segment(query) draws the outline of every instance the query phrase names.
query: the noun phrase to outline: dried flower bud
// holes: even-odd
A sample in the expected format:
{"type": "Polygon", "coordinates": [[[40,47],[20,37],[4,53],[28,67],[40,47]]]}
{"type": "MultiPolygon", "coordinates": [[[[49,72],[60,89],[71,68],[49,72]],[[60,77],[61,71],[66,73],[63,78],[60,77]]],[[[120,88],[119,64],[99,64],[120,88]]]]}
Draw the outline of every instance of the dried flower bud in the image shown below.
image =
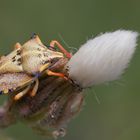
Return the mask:
{"type": "MultiPolygon", "coordinates": [[[[40,82],[38,90],[36,96],[32,97],[28,96],[28,95],[15,102],[13,99],[16,93],[12,94],[9,94],[9,99],[7,102],[7,104],[0,108],[0,128],[8,127],[8,126],[13,124],[20,120],[24,122],[29,126],[36,132],[46,137],[53,137],[55,138],[64,136],[66,132],[65,128],[66,128],[68,122],[81,110],[83,103],[84,96],[83,96],[81,88],[78,87],[69,81],[62,78],[50,76],[42,75],[39,80],[40,82]]],[[[60,72],[63,71],[64,67],[68,61],[66,58],[62,58],[53,65],[50,69],[53,70],[60,72]]],[[[10,74],[7,76],[10,77],[10,74]]]]}

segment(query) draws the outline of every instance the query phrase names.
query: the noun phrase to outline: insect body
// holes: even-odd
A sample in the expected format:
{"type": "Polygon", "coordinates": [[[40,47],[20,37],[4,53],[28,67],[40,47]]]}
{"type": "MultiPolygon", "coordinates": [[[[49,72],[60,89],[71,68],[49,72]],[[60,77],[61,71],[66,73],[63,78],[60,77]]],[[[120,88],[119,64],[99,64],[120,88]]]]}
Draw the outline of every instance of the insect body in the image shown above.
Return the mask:
{"type": "Polygon", "coordinates": [[[58,73],[50,71],[49,69],[53,64],[56,61],[64,57],[64,53],[69,59],[71,56],[57,41],[53,41],[49,44],[52,48],[56,45],[55,44],[59,47],[62,52],[55,51],[48,48],[44,45],[43,44],[37,35],[33,35],[35,36],[30,40],[21,46],[18,42],[15,46],[15,50],[8,55],[4,57],[0,60],[0,92],[7,93],[8,93],[12,90],[14,90],[24,88],[24,89],[15,96],[14,99],[17,100],[19,99],[24,95],[30,90],[32,84],[35,83],[30,95],[33,96],[36,94],[38,88],[39,82],[38,78],[42,73],[46,73],[48,75],[52,75],[61,77],[66,78],[64,74],[62,73],[58,73]],[[12,80],[8,83],[8,77],[12,79],[12,78],[16,78],[18,80],[12,80]]]}

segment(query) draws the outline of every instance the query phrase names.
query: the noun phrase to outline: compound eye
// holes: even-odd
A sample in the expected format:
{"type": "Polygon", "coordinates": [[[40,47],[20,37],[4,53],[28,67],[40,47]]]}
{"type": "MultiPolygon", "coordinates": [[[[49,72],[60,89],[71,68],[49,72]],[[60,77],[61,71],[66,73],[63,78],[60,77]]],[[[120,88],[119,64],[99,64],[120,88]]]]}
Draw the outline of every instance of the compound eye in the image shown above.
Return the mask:
{"type": "Polygon", "coordinates": [[[51,65],[52,64],[55,64],[59,59],[60,58],[54,58],[50,60],[51,65]]]}

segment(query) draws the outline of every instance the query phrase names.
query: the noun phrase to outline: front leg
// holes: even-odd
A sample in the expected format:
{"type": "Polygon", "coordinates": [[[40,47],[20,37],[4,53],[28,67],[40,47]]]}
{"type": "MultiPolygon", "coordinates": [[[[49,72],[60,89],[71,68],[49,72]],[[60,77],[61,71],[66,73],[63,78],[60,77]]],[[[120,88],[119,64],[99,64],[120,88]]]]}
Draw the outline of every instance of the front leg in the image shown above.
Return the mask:
{"type": "Polygon", "coordinates": [[[63,73],[53,72],[50,70],[46,70],[47,75],[52,76],[56,76],[66,79],[64,80],[68,80],[68,79],[63,73]]]}
{"type": "MultiPolygon", "coordinates": [[[[21,92],[17,94],[14,98],[14,100],[18,100],[28,93],[31,87],[31,85],[28,86],[21,92]]],[[[39,80],[37,78],[35,81],[35,85],[33,87],[32,91],[29,93],[31,97],[35,96],[38,89],[39,84],[39,80]]]]}
{"type": "Polygon", "coordinates": [[[17,94],[14,98],[15,101],[16,99],[16,101],[23,97],[26,93],[27,94],[31,87],[31,85],[28,86],[22,91],[17,94]]]}
{"type": "Polygon", "coordinates": [[[39,72],[41,73],[42,72],[49,67],[49,63],[48,63],[44,64],[44,65],[40,67],[39,72]]]}
{"type": "Polygon", "coordinates": [[[31,92],[30,93],[31,98],[32,97],[36,95],[38,88],[39,84],[39,80],[37,78],[35,81],[35,84],[31,92]]]}
{"type": "Polygon", "coordinates": [[[50,76],[58,76],[58,77],[61,77],[67,80],[69,79],[63,73],[53,72],[51,70],[48,70],[47,68],[48,68],[49,65],[49,63],[46,64],[41,67],[39,71],[41,73],[42,72],[45,71],[47,75],[50,75],[50,76]],[[46,70],[47,69],[47,70],[46,70]]]}
{"type": "Polygon", "coordinates": [[[55,47],[56,44],[57,46],[62,52],[63,53],[65,54],[67,58],[71,58],[72,56],[68,51],[64,49],[64,48],[58,41],[54,40],[53,39],[50,43],[51,48],[52,47],[55,47]]]}

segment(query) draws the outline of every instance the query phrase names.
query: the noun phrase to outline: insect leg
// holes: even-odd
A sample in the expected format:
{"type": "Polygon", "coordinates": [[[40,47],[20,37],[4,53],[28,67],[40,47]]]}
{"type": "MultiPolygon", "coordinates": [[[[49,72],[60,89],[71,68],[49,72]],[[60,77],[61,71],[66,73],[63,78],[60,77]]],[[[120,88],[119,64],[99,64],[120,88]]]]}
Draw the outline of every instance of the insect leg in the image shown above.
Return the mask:
{"type": "Polygon", "coordinates": [[[38,89],[39,84],[39,80],[37,78],[35,81],[35,84],[32,91],[31,90],[30,96],[33,96],[31,97],[35,96],[38,89]]]}
{"type": "Polygon", "coordinates": [[[68,78],[62,73],[53,72],[50,70],[46,70],[47,75],[52,76],[56,76],[64,78],[66,80],[68,80],[68,78]]]}
{"type": "Polygon", "coordinates": [[[40,73],[43,72],[47,67],[48,69],[49,63],[47,63],[42,66],[41,67],[39,70],[40,73]]]}
{"type": "Polygon", "coordinates": [[[17,94],[14,98],[14,100],[18,100],[26,94],[27,94],[27,93],[29,90],[31,86],[30,84],[29,86],[27,86],[24,90],[17,94]]]}
{"type": "Polygon", "coordinates": [[[21,49],[22,48],[21,44],[17,42],[14,47],[16,49],[21,49]]]}
{"type": "Polygon", "coordinates": [[[52,40],[50,43],[51,48],[52,47],[55,47],[56,44],[58,48],[65,54],[67,58],[71,58],[72,56],[68,51],[64,49],[62,45],[57,41],[56,40],[52,40]]]}

